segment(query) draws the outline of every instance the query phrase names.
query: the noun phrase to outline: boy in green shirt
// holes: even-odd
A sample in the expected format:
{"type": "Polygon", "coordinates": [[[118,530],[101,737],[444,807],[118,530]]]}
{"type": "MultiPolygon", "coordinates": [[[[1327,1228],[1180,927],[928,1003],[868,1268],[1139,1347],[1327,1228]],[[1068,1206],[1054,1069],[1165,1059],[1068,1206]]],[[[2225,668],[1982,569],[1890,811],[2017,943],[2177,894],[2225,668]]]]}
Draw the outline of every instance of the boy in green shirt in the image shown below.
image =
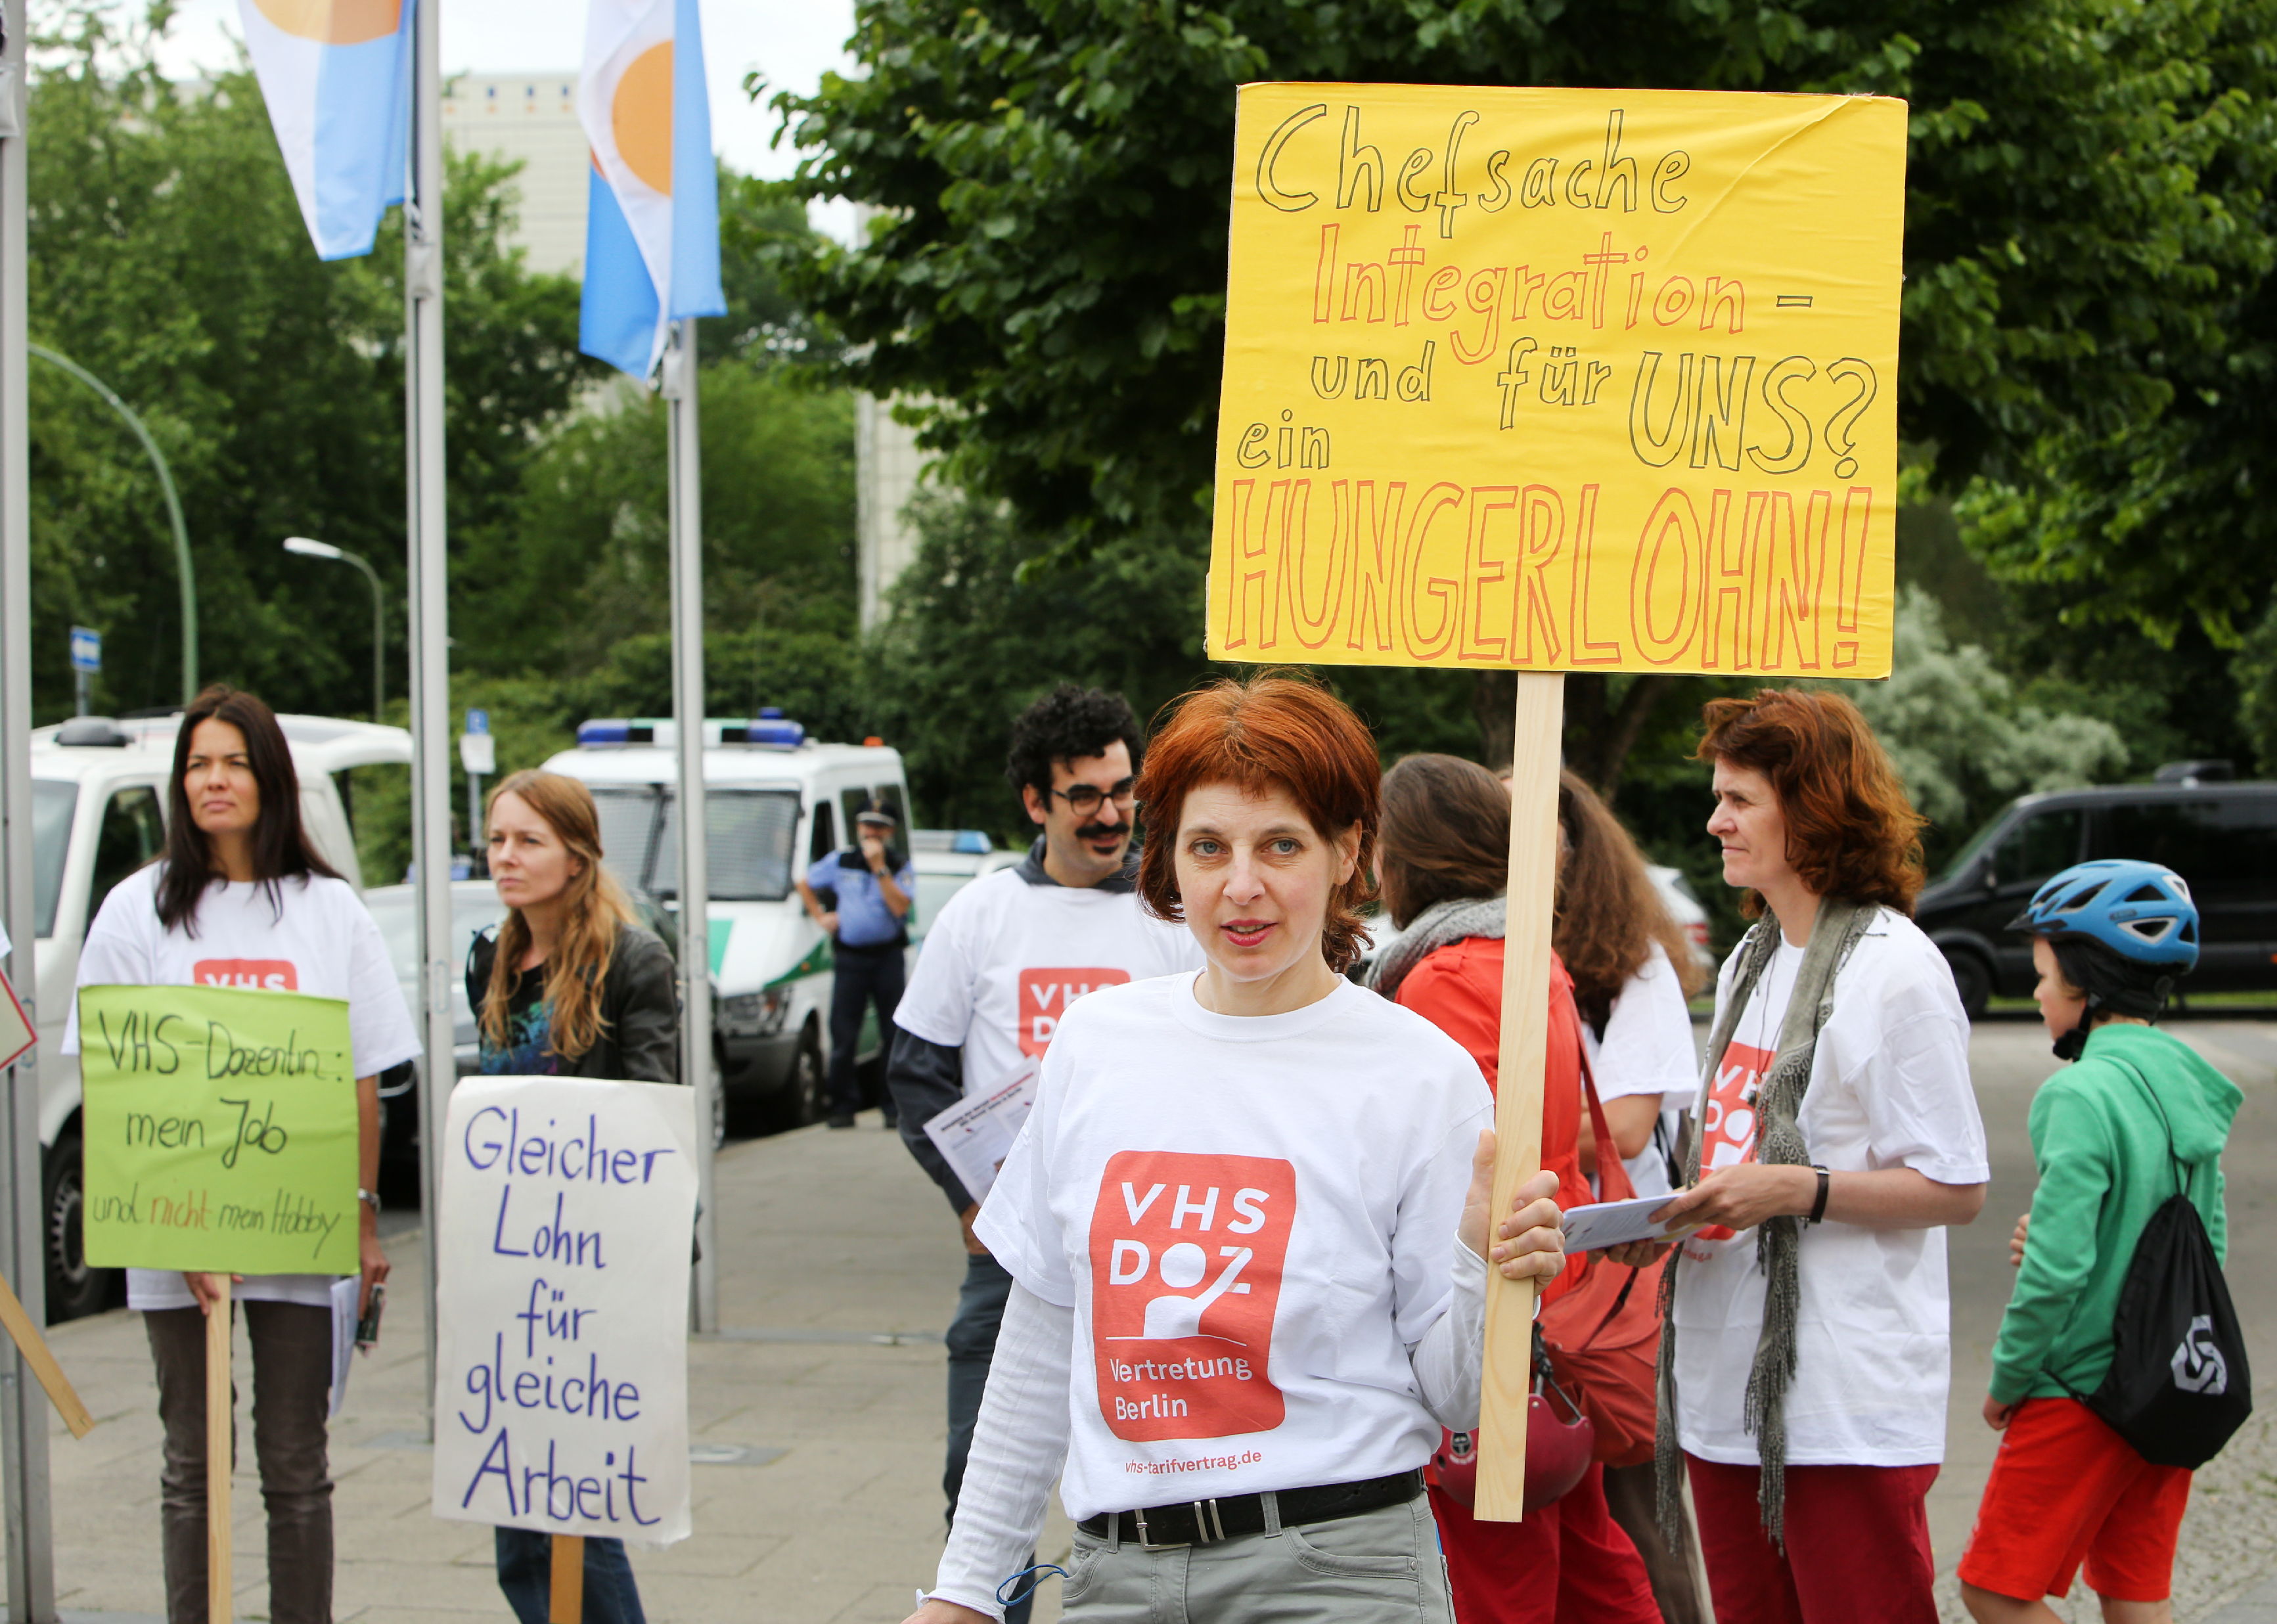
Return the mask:
{"type": "Polygon", "coordinates": [[[1966,1605],[1978,1623],[2057,1620],[2042,1597],[2066,1595],[2082,1566],[2110,1624],[2171,1624],[2171,1565],[2191,1477],[2187,1469],[2150,1464],[2081,1400],[2101,1384],[2113,1357],[2113,1325],[2122,1283],[2151,1214],[2182,1186],[2220,1257],[2227,1253],[2220,1155],[2242,1093],[2192,1050],[2153,1026],[2175,980],[2197,961],[2197,914],[2182,878],[2157,864],[2106,860],[2079,865],[2046,881],[2013,927],[2032,934],[2038,1003],[2059,1057],[2077,1062],[2041,1086],[2029,1123],[2040,1181],[2012,1247],[2020,1273],[1996,1343],[1985,1421],[2004,1435],[1960,1572],[1966,1605]]]}

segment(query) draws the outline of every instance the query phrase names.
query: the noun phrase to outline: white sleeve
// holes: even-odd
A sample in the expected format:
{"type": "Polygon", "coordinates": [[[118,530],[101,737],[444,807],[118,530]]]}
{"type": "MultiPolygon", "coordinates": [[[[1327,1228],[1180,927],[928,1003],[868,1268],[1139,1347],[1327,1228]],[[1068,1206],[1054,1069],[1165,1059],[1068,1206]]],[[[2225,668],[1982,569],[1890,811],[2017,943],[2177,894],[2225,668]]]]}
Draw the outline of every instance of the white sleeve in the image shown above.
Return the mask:
{"type": "Polygon", "coordinates": [[[1493,1126],[1491,1101],[1470,1056],[1455,1050],[1470,1073],[1469,1086],[1478,1097],[1476,1109],[1468,1112],[1443,1137],[1432,1154],[1410,1172],[1398,1206],[1390,1242],[1394,1324],[1403,1346],[1416,1346],[1447,1313],[1451,1287],[1447,1269],[1446,1247],[1456,1233],[1468,1191],[1479,1131],[1493,1126]]]}
{"type": "Polygon", "coordinates": [[[1474,1430],[1479,1418],[1483,1353],[1483,1308],[1487,1277],[1487,1263],[1458,1239],[1455,1241],[1451,1295],[1446,1311],[1408,1353],[1425,1408],[1450,1431],[1474,1430]]]}
{"type": "Polygon", "coordinates": [[[347,981],[352,1055],[355,1076],[373,1076],[420,1055],[423,1047],[388,955],[384,937],[360,899],[341,881],[341,903],[350,960],[347,981]]]}
{"type": "Polygon", "coordinates": [[[1015,1282],[1006,1306],[959,1495],[956,1513],[931,1596],[1001,1619],[1006,1609],[995,1598],[1000,1585],[1028,1566],[1041,1528],[1047,1497],[1065,1462],[1070,1435],[1070,1394],[1075,1312],[1047,1303],[1015,1282]]]}
{"type": "Polygon", "coordinates": [[[1035,1104],[1001,1166],[974,1224],[975,1234],[1024,1290],[1057,1307],[1072,1308],[1078,1290],[1052,1216],[1050,1201],[1056,1156],[1056,1128],[1066,1091],[1066,1078],[1083,1043],[1084,1025],[1071,1010],[1041,1062],[1035,1104]]]}
{"type": "Polygon", "coordinates": [[[976,908],[975,889],[983,881],[958,891],[942,906],[939,918],[925,927],[918,961],[894,1014],[893,1024],[921,1039],[943,1047],[962,1047],[967,1041],[971,1023],[977,972],[971,946],[971,922],[976,908]]]}
{"type": "Polygon", "coordinates": [[[1700,1061],[1689,1013],[1679,980],[1664,950],[1655,943],[1645,964],[1624,985],[1612,1003],[1592,1067],[1601,1101],[1644,1094],[1673,1095],[1688,1102],[1697,1083],[1700,1061]]]}
{"type": "Polygon", "coordinates": [[[1991,1176],[1985,1136],[1969,1070],[1966,1025],[1940,1010],[1905,1016],[1883,1033],[1874,1052],[1847,1080],[1860,1097],[1868,1123],[1870,1155],[1875,1166],[1905,1166],[1941,1185],[1966,1186],[1987,1183],[1991,1176]]]}
{"type": "Polygon", "coordinates": [[[153,885],[136,877],[114,887],[88,932],[77,964],[74,995],[70,1002],[60,1053],[66,1055],[80,1054],[76,988],[95,986],[149,985],[154,979],[151,939],[156,929],[153,885]]]}

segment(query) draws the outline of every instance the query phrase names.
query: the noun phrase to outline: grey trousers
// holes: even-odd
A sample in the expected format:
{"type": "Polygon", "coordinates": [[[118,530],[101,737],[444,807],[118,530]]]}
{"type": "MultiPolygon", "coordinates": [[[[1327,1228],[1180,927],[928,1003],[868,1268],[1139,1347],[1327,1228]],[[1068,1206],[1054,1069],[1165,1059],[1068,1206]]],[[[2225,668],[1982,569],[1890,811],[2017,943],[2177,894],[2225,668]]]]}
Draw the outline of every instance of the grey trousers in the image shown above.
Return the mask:
{"type": "Polygon", "coordinates": [[[1151,1551],[1076,1532],[1063,1598],[1065,1617],[1089,1624],[1453,1624],[1449,1586],[1428,1497],[1346,1519],[1279,1529],[1276,1507],[1268,1495],[1268,1531],[1206,1546],[1151,1551]]]}
{"type": "MultiPolygon", "coordinates": [[[[252,1351],[254,1441],[266,1513],[270,1619],[274,1624],[331,1624],[334,1553],[326,1428],[331,1372],[331,1317],[329,1309],[299,1304],[253,1300],[241,1304],[252,1351]]],[[[161,1483],[163,1556],[169,1624],[208,1624],[208,1581],[204,1314],[192,1308],[147,1311],[143,1316],[154,1359],[164,1437],[161,1483]]]]}

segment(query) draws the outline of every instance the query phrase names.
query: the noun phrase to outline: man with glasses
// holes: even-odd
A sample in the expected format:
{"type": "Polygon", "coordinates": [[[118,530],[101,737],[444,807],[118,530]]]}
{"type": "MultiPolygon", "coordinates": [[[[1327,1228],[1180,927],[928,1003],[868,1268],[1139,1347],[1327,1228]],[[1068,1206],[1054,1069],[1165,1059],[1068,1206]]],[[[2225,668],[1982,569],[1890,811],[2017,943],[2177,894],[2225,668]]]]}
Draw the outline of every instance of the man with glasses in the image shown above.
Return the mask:
{"type": "MultiPolygon", "coordinates": [[[[952,1517],[1011,1278],[972,1235],[978,1204],[924,1132],[924,1124],[966,1097],[993,1094],[1042,1056],[1070,1001],[1095,987],[1200,967],[1202,953],[1189,931],[1143,915],[1135,889],[1138,855],[1131,850],[1134,788],[1142,747],[1138,722],[1120,696],[1064,683],[1025,710],[1014,723],[1006,774],[1040,833],[1020,866],[992,874],[956,893],[930,924],[918,962],[897,1011],[888,1078],[905,1144],[942,1190],[962,1223],[969,1264],[948,1340],[949,1440],[944,1485],[952,1517]]],[[[1026,1624],[1026,1602],[1008,1611],[1008,1624],[1026,1624]]]]}

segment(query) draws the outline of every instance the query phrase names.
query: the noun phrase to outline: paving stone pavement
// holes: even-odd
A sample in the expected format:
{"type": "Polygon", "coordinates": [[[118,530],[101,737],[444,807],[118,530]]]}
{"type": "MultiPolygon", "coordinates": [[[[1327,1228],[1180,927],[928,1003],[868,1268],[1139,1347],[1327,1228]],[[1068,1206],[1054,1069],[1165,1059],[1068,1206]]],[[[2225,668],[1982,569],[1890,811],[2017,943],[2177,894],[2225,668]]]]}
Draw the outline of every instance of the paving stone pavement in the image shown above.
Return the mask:
{"type": "MultiPolygon", "coordinates": [[[[944,1328],[963,1270],[956,1230],[939,1196],[872,1113],[851,1133],[816,1128],[731,1146],[719,1161],[723,1337],[690,1345],[691,1434],[699,1451],[739,1459],[696,1470],[693,1537],[666,1551],[633,1553],[644,1601],[656,1624],[896,1623],[930,1574],[940,1546],[944,1328]]],[[[2264,1414],[2199,1479],[2184,1530],[2174,1593],[2181,1624],[2277,1624],[2277,1021],[2190,1020],[2175,1025],[2248,1094],[2228,1155],[2232,1285],[2259,1372],[2264,1414]]],[[[431,1516],[427,1451],[409,1445],[423,1424],[418,1244],[400,1232],[385,1340],[356,1370],[333,1437],[339,1560],[335,1611],[342,1621],[508,1620],[492,1572],[489,1530],[431,1516]]],[[[55,1348],[102,1425],[81,1443],[51,1428],[58,1599],[75,1624],[139,1624],[162,1613],[156,1480],[158,1440],[147,1349],[136,1317],[120,1311],[57,1329],[55,1348]]],[[[1976,1415],[2008,1279],[2005,1239],[2033,1184],[2024,1117],[2034,1088],[2056,1067],[2036,1025],[1996,1018],[1976,1027],[1971,1062],[1992,1146],[1995,1183],[1983,1219],[1952,1238],[1954,1365],[1947,1463],[1929,1504],[1946,1617],[1963,1620],[1952,1578],[1992,1456],[1994,1438],[1976,1415]]],[[[234,1499],[239,1616],[267,1618],[258,1494],[248,1453],[234,1499]]],[[[1067,1549],[1067,1529],[1055,1506],[1042,1544],[1047,1560],[1067,1549]]],[[[1057,1584],[1040,1594],[1039,1624],[1057,1619],[1057,1584]]],[[[2069,1617],[2097,1616],[2076,1595],[2069,1617]]]]}
{"type": "MultiPolygon", "coordinates": [[[[744,1463],[697,1466],[691,1538],[662,1551],[631,1553],[647,1612],[655,1624],[707,1620],[765,1624],[899,1620],[932,1574],[940,1538],[945,1357],[939,1338],[953,1310],[963,1259],[956,1223],[933,1187],[872,1112],[851,1132],[817,1128],[731,1145],[718,1161],[723,1338],[690,1342],[690,1437],[699,1456],[741,1445],[744,1463]]],[[[355,1367],[344,1411],[332,1425],[337,1567],[335,1611],[341,1624],[511,1623],[494,1577],[490,1529],[430,1513],[430,1452],[415,1443],[423,1428],[420,1259],[416,1231],[400,1231],[388,1242],[394,1269],[382,1345],[355,1367]]],[[[80,1443],[56,1424],[50,1437],[58,1605],[98,1624],[164,1613],[156,1480],[160,1439],[146,1345],[137,1316],[120,1310],[56,1328],[54,1349],[101,1424],[80,1443]]],[[[232,1501],[239,1617],[268,1618],[262,1517],[247,1432],[232,1501]]],[[[1056,1518],[1045,1548],[1065,1551],[1066,1525],[1056,1518]]],[[[242,1392],[247,1357],[241,1327],[237,1342],[242,1392]]],[[[1056,1618],[1055,1592],[1037,1616],[1056,1618]]]]}

